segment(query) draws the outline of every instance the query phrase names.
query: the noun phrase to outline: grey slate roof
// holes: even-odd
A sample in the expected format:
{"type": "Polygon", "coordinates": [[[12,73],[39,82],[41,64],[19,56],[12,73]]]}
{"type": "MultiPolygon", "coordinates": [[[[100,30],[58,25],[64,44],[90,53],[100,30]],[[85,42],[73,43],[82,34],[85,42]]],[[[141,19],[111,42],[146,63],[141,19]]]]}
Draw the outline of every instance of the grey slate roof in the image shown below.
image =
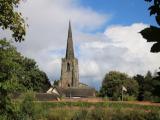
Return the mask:
{"type": "Polygon", "coordinates": [[[94,97],[95,95],[95,89],[93,88],[67,88],[55,87],[55,88],[61,96],[70,97],[94,97]]]}

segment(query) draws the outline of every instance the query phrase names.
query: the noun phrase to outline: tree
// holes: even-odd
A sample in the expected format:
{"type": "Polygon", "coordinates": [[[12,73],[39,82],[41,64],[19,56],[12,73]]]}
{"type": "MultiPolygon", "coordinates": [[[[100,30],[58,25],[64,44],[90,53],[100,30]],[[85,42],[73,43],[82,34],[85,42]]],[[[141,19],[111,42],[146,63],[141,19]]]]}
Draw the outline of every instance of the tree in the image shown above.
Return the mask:
{"type": "Polygon", "coordinates": [[[138,93],[138,83],[127,75],[128,74],[118,72],[116,71],[112,71],[108,73],[107,73],[104,78],[102,84],[102,86],[100,90],[100,95],[103,97],[107,95],[108,97],[112,97],[113,100],[117,100],[120,99],[121,95],[122,87],[122,85],[126,87],[127,89],[127,94],[130,96],[134,96],[136,97],[138,93]]]}
{"type": "Polygon", "coordinates": [[[11,116],[14,120],[14,110],[12,107],[9,95],[10,94],[13,92],[29,90],[38,91],[38,92],[45,91],[51,86],[49,81],[46,75],[43,71],[39,70],[38,66],[37,66],[35,61],[31,59],[23,57],[19,52],[18,53],[15,47],[14,47],[8,42],[4,39],[2,40],[0,40],[0,109],[0,115],[11,116]]]}
{"type": "Polygon", "coordinates": [[[134,76],[133,79],[134,79],[138,82],[139,86],[139,93],[137,99],[141,101],[145,100],[154,101],[159,101],[160,99],[157,97],[160,97],[159,93],[160,91],[160,77],[158,75],[154,76],[153,77],[150,71],[149,70],[145,76],[139,75],[134,76]]]}
{"type": "Polygon", "coordinates": [[[152,99],[153,93],[152,95],[153,87],[153,77],[151,72],[149,71],[148,71],[144,78],[144,100],[152,100],[152,99]]]}
{"type": "Polygon", "coordinates": [[[54,80],[54,81],[53,85],[56,86],[58,86],[60,80],[54,80]]]}
{"type": "MultiPolygon", "coordinates": [[[[153,46],[151,48],[151,52],[160,52],[160,38],[159,40],[160,36],[160,28],[155,26],[151,26],[147,28],[146,28],[140,32],[143,37],[148,41],[146,42],[154,42],[153,46]]],[[[149,6],[150,15],[155,15],[156,21],[159,26],[160,26],[160,1],[158,0],[144,0],[148,2],[153,2],[153,4],[150,8],[149,6]]]]}
{"type": "MultiPolygon", "coordinates": [[[[153,46],[151,48],[151,52],[158,53],[156,52],[160,52],[160,38],[159,40],[160,36],[160,0],[144,0],[153,4],[149,7],[148,11],[149,10],[150,11],[150,15],[155,15],[155,18],[158,25],[158,27],[154,26],[149,26],[151,27],[146,28],[140,32],[143,37],[148,41],[146,42],[154,42],[153,46]]],[[[160,76],[160,72],[158,72],[158,76],[153,79],[154,85],[154,93],[157,93],[159,90],[160,92],[159,88],[160,78],[159,80],[160,76]],[[157,85],[154,84],[157,83],[157,85]],[[157,92],[155,92],[156,90],[157,92]]]]}
{"type": "Polygon", "coordinates": [[[17,54],[14,47],[13,47],[5,40],[0,40],[0,115],[9,116],[7,117],[12,117],[14,120],[14,112],[13,107],[10,101],[9,94],[9,93],[13,91],[16,85],[17,76],[15,71],[20,69],[20,65],[15,62],[16,58],[19,58],[20,56],[20,54],[17,54]]]}
{"type": "Polygon", "coordinates": [[[16,10],[18,7],[18,6],[22,0],[0,0],[0,26],[2,30],[9,29],[12,31],[12,36],[15,40],[16,41],[22,42],[20,41],[24,40],[24,37],[26,33],[25,27],[26,27],[24,20],[22,17],[22,14],[16,10]]]}
{"type": "Polygon", "coordinates": [[[139,101],[145,100],[144,99],[144,76],[137,74],[139,75],[134,76],[133,78],[138,82],[139,86],[139,92],[137,98],[139,101]]]}
{"type": "Polygon", "coordinates": [[[19,75],[19,83],[22,87],[21,86],[22,90],[22,92],[24,88],[28,90],[32,90],[38,92],[46,92],[49,88],[51,85],[47,76],[43,71],[39,70],[38,66],[37,66],[35,61],[31,59],[24,57],[26,58],[23,58],[21,63],[19,63],[23,66],[22,67],[21,71],[19,75]]]}
{"type": "Polygon", "coordinates": [[[160,91],[160,72],[159,72],[156,74],[158,75],[153,78],[153,84],[152,82],[153,87],[153,91],[152,89],[153,95],[160,97],[160,93],[159,95],[160,91]]]}

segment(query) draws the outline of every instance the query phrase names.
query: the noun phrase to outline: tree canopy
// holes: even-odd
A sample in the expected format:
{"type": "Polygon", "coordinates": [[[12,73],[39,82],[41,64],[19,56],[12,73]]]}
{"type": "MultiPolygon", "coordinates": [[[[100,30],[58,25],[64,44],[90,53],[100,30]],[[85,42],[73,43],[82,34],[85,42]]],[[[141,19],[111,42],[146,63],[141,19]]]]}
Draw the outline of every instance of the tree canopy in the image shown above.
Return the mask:
{"type": "Polygon", "coordinates": [[[24,40],[24,37],[26,33],[26,25],[21,13],[17,11],[18,6],[22,0],[0,0],[0,28],[4,30],[7,29],[11,30],[12,32],[12,36],[15,40],[16,41],[22,42],[20,41],[24,40]]]}
{"type": "Polygon", "coordinates": [[[1,65],[0,72],[0,80],[6,82],[8,81],[13,83],[17,83],[19,85],[15,88],[17,89],[16,91],[30,90],[41,92],[43,92],[47,90],[50,86],[50,84],[49,80],[44,72],[40,70],[36,64],[36,62],[32,59],[27,58],[23,56],[18,52],[17,52],[16,48],[11,45],[10,44],[10,43],[5,40],[0,40],[0,47],[1,45],[0,52],[0,67],[1,65]]]}
{"type": "Polygon", "coordinates": [[[11,117],[13,119],[15,113],[11,102],[10,100],[10,96],[9,95],[14,92],[24,92],[27,90],[31,90],[39,92],[44,92],[49,89],[49,88],[51,85],[45,73],[39,69],[34,60],[27,58],[23,56],[18,52],[17,52],[16,48],[12,46],[9,42],[6,41],[6,39],[2,39],[1,41],[0,39],[0,109],[0,114],[3,115],[11,117]]]}
{"type": "Polygon", "coordinates": [[[116,71],[112,71],[108,73],[107,72],[103,80],[102,85],[100,92],[101,96],[105,96],[112,97],[113,100],[117,100],[121,98],[122,85],[123,87],[124,85],[127,89],[127,94],[130,96],[134,96],[136,97],[138,93],[138,85],[137,81],[134,80],[127,75],[127,74],[116,71]]]}
{"type": "MultiPolygon", "coordinates": [[[[160,52],[160,38],[159,40],[160,36],[160,28],[155,26],[153,26],[151,25],[150,27],[146,28],[140,32],[143,37],[148,41],[146,42],[154,42],[153,46],[151,48],[151,52],[160,52]]],[[[145,0],[145,1],[154,3],[149,7],[148,11],[149,10],[150,11],[150,15],[155,15],[156,23],[157,21],[158,26],[160,26],[160,1],[158,0],[145,0]]]]}

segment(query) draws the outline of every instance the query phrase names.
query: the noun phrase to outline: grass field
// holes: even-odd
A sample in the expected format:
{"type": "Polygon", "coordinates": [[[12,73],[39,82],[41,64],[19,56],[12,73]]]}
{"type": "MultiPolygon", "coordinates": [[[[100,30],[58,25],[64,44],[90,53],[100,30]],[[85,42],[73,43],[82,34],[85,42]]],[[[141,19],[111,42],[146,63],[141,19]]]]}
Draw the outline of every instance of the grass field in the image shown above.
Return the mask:
{"type": "Polygon", "coordinates": [[[140,102],[124,102],[112,101],[109,101],[105,102],[37,102],[48,108],[53,108],[68,107],[72,107],[87,108],[93,107],[97,108],[99,107],[103,108],[107,108],[122,109],[120,108],[127,109],[127,108],[134,109],[150,110],[153,110],[160,111],[160,104],[155,104],[143,102],[144,103],[140,102]]]}
{"type": "Polygon", "coordinates": [[[153,104],[137,102],[115,102],[111,101],[103,102],[66,102],[62,101],[64,102],[36,102],[36,105],[41,106],[43,107],[42,112],[46,114],[44,115],[46,119],[47,120],[160,120],[160,108],[159,104],[153,104]]]}
{"type": "Polygon", "coordinates": [[[33,118],[37,120],[160,120],[160,103],[145,102],[131,101],[123,101],[125,102],[117,101],[108,101],[104,99],[97,98],[93,98],[87,99],[89,98],[85,99],[61,99],[61,101],[33,101],[32,99],[28,99],[23,102],[19,100],[14,101],[15,105],[17,109],[21,113],[20,117],[23,118],[29,117],[25,120],[32,120],[33,118]]]}

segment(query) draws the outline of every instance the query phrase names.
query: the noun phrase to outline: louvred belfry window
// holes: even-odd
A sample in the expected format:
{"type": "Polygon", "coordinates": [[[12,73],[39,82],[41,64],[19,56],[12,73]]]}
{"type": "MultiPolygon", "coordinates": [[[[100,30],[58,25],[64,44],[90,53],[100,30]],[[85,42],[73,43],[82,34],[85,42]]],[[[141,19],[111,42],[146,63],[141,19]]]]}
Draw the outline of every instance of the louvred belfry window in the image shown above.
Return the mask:
{"type": "Polygon", "coordinates": [[[71,64],[67,63],[67,70],[69,73],[70,69],[70,65],[71,64]]]}

